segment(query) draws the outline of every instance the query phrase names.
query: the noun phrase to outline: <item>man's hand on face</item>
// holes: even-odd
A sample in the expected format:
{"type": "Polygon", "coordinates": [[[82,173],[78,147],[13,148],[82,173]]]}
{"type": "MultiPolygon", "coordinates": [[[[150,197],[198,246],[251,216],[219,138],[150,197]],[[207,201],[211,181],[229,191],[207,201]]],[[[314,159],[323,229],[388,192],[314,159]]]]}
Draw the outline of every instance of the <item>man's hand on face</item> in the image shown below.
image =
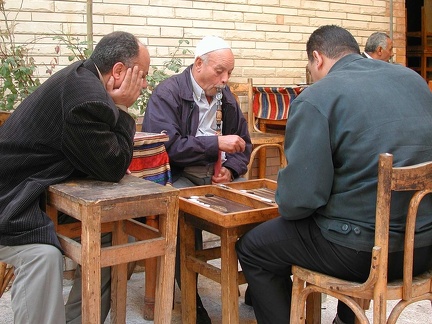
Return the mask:
{"type": "Polygon", "coordinates": [[[106,85],[108,94],[112,97],[116,105],[129,107],[133,105],[133,104],[141,93],[143,86],[143,71],[139,69],[138,65],[133,68],[134,69],[128,68],[126,72],[126,75],[119,88],[114,89],[114,85],[115,81],[113,76],[110,77],[106,85]]]}

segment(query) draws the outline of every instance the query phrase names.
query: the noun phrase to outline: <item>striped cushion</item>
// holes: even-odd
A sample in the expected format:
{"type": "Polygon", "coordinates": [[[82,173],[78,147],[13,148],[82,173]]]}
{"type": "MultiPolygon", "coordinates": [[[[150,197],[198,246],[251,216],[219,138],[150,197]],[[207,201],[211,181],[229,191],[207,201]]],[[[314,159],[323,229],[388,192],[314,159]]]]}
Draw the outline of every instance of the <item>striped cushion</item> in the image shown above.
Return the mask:
{"type": "Polygon", "coordinates": [[[160,143],[143,144],[134,146],[133,158],[129,168],[132,175],[163,185],[172,185],[172,180],[171,171],[169,162],[169,158],[165,148],[164,144],[159,142],[160,143]]]}
{"type": "Polygon", "coordinates": [[[253,100],[253,110],[256,118],[272,119],[274,120],[287,119],[290,103],[296,98],[296,93],[294,89],[290,87],[253,87],[253,91],[254,95],[253,100]]]}

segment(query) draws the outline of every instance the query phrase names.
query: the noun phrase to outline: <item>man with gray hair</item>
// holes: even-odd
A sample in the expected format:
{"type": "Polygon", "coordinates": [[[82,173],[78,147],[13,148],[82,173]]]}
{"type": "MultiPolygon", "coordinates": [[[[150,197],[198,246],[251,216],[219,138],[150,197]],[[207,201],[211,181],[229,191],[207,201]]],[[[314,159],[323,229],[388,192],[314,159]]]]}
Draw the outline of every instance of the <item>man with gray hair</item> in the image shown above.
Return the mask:
{"type": "Polygon", "coordinates": [[[393,56],[393,44],[392,40],[386,33],[380,32],[373,32],[369,37],[366,42],[365,49],[362,55],[366,58],[381,60],[388,63],[393,56]]]}

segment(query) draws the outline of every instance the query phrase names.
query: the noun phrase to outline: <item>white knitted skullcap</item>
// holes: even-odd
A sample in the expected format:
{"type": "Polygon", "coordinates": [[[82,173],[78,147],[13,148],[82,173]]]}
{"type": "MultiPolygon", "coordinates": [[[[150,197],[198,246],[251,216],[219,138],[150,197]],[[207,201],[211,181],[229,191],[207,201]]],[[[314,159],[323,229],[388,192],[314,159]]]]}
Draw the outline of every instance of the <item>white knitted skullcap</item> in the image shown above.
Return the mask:
{"type": "Polygon", "coordinates": [[[227,42],[221,38],[217,36],[205,36],[197,45],[195,51],[195,58],[216,50],[225,49],[229,49],[231,48],[227,42]]]}

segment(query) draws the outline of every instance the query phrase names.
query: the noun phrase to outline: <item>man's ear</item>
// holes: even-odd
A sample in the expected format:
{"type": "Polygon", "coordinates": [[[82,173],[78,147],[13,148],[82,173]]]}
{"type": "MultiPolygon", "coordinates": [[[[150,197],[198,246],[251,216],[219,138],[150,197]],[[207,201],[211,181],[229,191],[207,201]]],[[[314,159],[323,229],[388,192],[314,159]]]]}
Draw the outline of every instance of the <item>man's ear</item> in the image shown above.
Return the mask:
{"type": "Polygon", "coordinates": [[[195,60],[194,65],[197,71],[199,72],[201,69],[204,61],[203,61],[201,57],[197,57],[195,60]]]}
{"type": "Polygon", "coordinates": [[[115,79],[119,79],[121,77],[122,73],[123,72],[127,69],[125,65],[123,63],[119,62],[116,62],[112,69],[112,75],[115,79]]]}
{"type": "Polygon", "coordinates": [[[315,64],[318,70],[319,69],[322,67],[323,63],[323,57],[318,51],[314,50],[312,54],[313,54],[314,59],[314,63],[312,64],[315,64]]]}
{"type": "Polygon", "coordinates": [[[376,52],[378,55],[381,55],[383,51],[383,47],[382,46],[378,46],[376,52]]]}

